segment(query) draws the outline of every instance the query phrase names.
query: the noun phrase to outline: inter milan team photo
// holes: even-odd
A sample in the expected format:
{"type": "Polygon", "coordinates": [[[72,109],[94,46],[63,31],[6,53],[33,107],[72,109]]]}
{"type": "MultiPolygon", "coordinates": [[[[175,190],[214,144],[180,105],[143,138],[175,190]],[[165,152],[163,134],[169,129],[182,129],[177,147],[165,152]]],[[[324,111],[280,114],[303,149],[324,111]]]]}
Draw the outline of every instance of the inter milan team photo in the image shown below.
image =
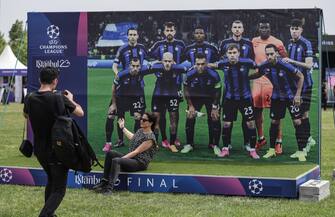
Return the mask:
{"type": "Polygon", "coordinates": [[[313,68],[318,50],[318,21],[313,14],[307,13],[296,14],[292,12],[275,18],[269,14],[258,11],[248,11],[243,14],[235,14],[228,11],[205,13],[189,12],[182,14],[177,12],[133,13],[128,12],[92,13],[89,17],[89,45],[88,58],[112,63],[102,71],[106,76],[100,79],[96,78],[100,71],[92,68],[90,74],[91,84],[101,89],[103,93],[99,92],[100,104],[93,95],[90,105],[100,108],[91,117],[101,120],[94,127],[91,123],[89,129],[98,128],[104,140],[99,140],[99,151],[108,152],[112,149],[122,149],[125,144],[123,132],[117,123],[119,119],[126,119],[135,132],[141,127],[144,112],[152,112],[157,118],[154,133],[161,149],[174,159],[189,156],[196,157],[198,152],[203,149],[215,159],[233,157],[236,152],[243,153],[244,158],[273,160],[285,155],[289,159],[305,162],[309,158],[309,154],[315,150],[319,139],[313,131],[313,122],[317,113],[318,80],[313,75],[313,68]]]}

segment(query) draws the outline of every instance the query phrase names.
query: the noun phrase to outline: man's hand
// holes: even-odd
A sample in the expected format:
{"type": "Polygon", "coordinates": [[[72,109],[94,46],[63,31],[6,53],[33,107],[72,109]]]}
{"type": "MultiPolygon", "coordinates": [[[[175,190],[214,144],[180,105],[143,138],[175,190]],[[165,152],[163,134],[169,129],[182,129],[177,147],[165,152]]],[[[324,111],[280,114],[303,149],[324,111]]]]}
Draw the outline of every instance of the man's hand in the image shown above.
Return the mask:
{"type": "Polygon", "coordinates": [[[216,121],[219,120],[219,115],[220,117],[219,110],[220,109],[212,109],[211,114],[211,116],[212,120],[216,121]]]}
{"type": "Polygon", "coordinates": [[[68,90],[64,90],[63,94],[65,94],[63,95],[71,101],[73,101],[73,94],[68,90]]]}
{"type": "Polygon", "coordinates": [[[111,103],[113,104],[109,107],[108,111],[108,115],[114,115],[116,112],[117,108],[115,103],[111,103]]]}
{"type": "Polygon", "coordinates": [[[192,105],[193,106],[189,106],[188,111],[187,117],[190,118],[194,118],[196,116],[196,112],[194,106],[192,105]]]}
{"type": "Polygon", "coordinates": [[[119,126],[122,130],[123,129],[125,125],[125,121],[124,118],[120,118],[118,121],[119,126]]]}
{"type": "Polygon", "coordinates": [[[296,106],[300,106],[302,102],[301,96],[300,95],[296,95],[293,100],[293,104],[296,106]]]}

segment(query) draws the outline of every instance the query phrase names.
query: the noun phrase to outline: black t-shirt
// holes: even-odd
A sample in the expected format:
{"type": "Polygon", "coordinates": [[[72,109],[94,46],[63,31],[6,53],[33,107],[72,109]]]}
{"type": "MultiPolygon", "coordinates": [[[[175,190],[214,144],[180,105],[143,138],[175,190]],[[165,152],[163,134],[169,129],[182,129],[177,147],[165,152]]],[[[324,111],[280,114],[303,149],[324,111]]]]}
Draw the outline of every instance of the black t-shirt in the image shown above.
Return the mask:
{"type": "Polygon", "coordinates": [[[65,109],[66,107],[71,114],[75,109],[77,107],[64,96],[62,95],[63,100],[65,107],[58,104],[61,102],[60,98],[61,96],[50,91],[43,92],[34,92],[28,95],[25,100],[24,109],[24,113],[28,114],[30,120],[34,135],[34,152],[37,157],[44,156],[48,158],[52,156],[51,139],[51,130],[57,116],[65,114],[65,109]]]}

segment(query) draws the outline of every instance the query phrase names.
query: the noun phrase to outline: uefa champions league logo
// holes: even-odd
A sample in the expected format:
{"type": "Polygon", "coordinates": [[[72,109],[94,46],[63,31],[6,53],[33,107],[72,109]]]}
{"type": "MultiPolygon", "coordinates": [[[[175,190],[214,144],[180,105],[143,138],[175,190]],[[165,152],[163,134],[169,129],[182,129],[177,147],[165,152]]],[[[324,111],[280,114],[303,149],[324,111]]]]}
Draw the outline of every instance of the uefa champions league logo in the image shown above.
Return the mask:
{"type": "Polygon", "coordinates": [[[55,25],[51,25],[47,27],[47,36],[48,34],[49,38],[54,39],[58,38],[60,34],[60,30],[58,26],[55,25]]]}
{"type": "Polygon", "coordinates": [[[3,168],[5,169],[0,170],[0,178],[3,182],[8,183],[12,180],[13,176],[12,171],[7,168],[3,168]]]}
{"type": "Polygon", "coordinates": [[[45,54],[64,54],[64,52],[68,49],[68,45],[66,44],[61,44],[61,41],[59,40],[60,34],[60,27],[53,24],[50,24],[46,29],[46,35],[48,36],[47,38],[49,39],[47,44],[41,44],[39,45],[39,49],[45,54]]]}
{"type": "Polygon", "coordinates": [[[249,190],[250,190],[252,194],[256,194],[256,195],[260,194],[263,190],[263,185],[261,181],[256,179],[252,179],[254,180],[249,181],[249,190]]]}

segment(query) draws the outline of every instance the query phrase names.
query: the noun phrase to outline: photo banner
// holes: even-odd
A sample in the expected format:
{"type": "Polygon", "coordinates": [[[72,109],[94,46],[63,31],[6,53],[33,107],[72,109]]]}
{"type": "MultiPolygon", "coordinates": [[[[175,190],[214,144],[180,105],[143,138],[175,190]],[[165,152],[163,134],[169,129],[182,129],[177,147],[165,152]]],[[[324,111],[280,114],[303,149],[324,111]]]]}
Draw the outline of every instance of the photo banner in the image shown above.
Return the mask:
{"type": "MultiPolygon", "coordinates": [[[[59,90],[69,89],[74,95],[74,99],[84,108],[85,117],[78,119],[79,124],[86,134],[98,156],[104,158],[103,146],[109,139],[114,145],[124,138],[118,133],[117,120],[107,123],[112,114],[108,114],[111,103],[117,103],[119,116],[125,115],[126,127],[133,131],[137,114],[146,111],[159,113],[161,123],[158,143],[160,148],[154,159],[154,163],[167,165],[172,162],[169,174],[174,172],[173,165],[180,163],[189,173],[197,174],[196,167],[191,172],[192,163],[205,164],[209,167],[221,168],[219,166],[239,165],[242,174],[247,164],[264,168],[273,165],[287,165],[287,169],[297,166],[315,167],[320,161],[320,83],[321,76],[319,59],[320,53],[321,9],[279,9],[267,10],[254,10],[157,11],[105,12],[86,12],[28,13],[28,92],[37,90],[39,86],[38,78],[40,69],[47,66],[56,67],[60,72],[59,90]],[[285,69],[279,69],[277,81],[267,74],[271,70],[271,65],[261,67],[267,60],[264,49],[267,44],[275,44],[278,57],[285,69]],[[149,71],[136,82],[131,76],[125,79],[115,76],[114,65],[122,75],[129,73],[129,66],[134,58],[139,58],[143,69],[147,67],[149,71]],[[239,71],[234,73],[227,57],[227,47],[231,44],[236,44],[239,52],[239,71]],[[293,105],[299,78],[295,74],[299,71],[305,76],[302,91],[302,106],[293,105]],[[165,78],[162,56],[166,52],[172,53],[174,61],[170,77],[165,78]],[[303,131],[304,135],[296,136],[298,127],[294,124],[295,116],[305,117],[308,112],[309,122],[303,131]],[[205,74],[210,76],[203,79],[198,73],[196,53],[202,53],[206,60],[205,74]],[[255,117],[255,108],[259,107],[254,96],[259,86],[261,101],[268,104],[263,110],[262,119],[255,117]],[[271,121],[280,118],[280,132],[271,141],[271,121]],[[261,70],[264,75],[260,80],[251,80],[244,74],[247,70],[249,75],[261,70]],[[301,27],[301,37],[294,39],[292,27],[301,27]],[[307,161],[300,162],[294,154],[301,149],[307,161]],[[189,117],[190,103],[193,99],[193,106],[197,112],[195,117],[189,117]],[[111,102],[114,84],[116,89],[117,102],[111,102]],[[255,148],[260,159],[253,159],[250,152],[255,148]],[[276,145],[275,153],[266,159],[267,152],[276,145]],[[303,63],[304,67],[289,61],[286,57],[303,63]],[[291,26],[294,19],[299,20],[300,26],[291,26]],[[271,87],[261,87],[263,78],[271,87]],[[218,109],[218,119],[213,118],[214,109],[218,109]],[[277,100],[280,106],[274,106],[270,109],[272,103],[277,100]],[[270,36],[261,36],[266,28],[270,36]],[[229,155],[223,155],[224,148],[228,148],[229,155]],[[245,126],[246,118],[250,118],[249,126],[245,126]],[[174,32],[170,34],[166,30],[170,28],[174,32]],[[245,62],[251,63],[248,67],[244,67],[245,62]],[[228,131],[227,122],[232,122],[228,131]],[[195,29],[201,29],[201,33],[196,33],[195,29]],[[194,97],[187,98],[187,92],[194,97]],[[212,148],[216,145],[220,152],[212,148]],[[270,88],[269,94],[263,91],[270,88]],[[256,148],[253,140],[256,136],[256,148]],[[140,92],[135,89],[140,85],[140,92]],[[263,128],[259,128],[260,120],[263,128]],[[216,96],[219,90],[221,96],[216,96]],[[266,140],[262,140],[262,133],[266,140]],[[176,90],[171,90],[176,85],[176,90]]],[[[128,145],[120,147],[116,150],[127,154],[128,145]]],[[[156,169],[158,173],[167,171],[156,169]]]]}

